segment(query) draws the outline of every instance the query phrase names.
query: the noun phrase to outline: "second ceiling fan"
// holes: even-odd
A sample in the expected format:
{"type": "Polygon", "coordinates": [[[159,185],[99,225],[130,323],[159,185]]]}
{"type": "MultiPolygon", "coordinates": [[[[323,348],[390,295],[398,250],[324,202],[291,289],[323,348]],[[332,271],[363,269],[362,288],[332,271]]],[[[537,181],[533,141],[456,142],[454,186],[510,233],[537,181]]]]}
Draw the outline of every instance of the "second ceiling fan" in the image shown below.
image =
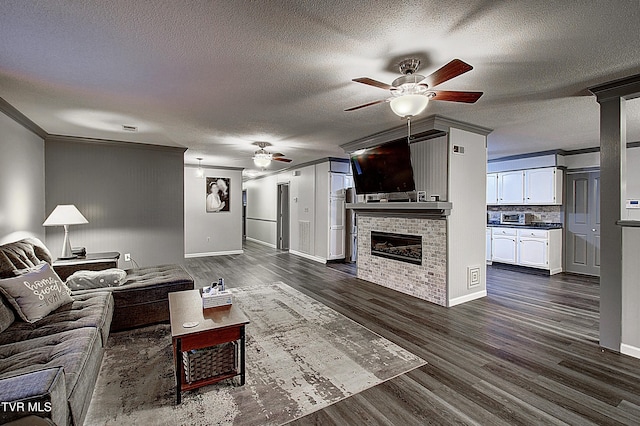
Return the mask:
{"type": "Polygon", "coordinates": [[[482,96],[484,92],[466,91],[434,90],[434,87],[473,69],[472,66],[458,59],[453,60],[426,77],[417,73],[421,61],[417,59],[406,59],[399,63],[399,70],[403,75],[394,80],[390,85],[367,77],[353,79],[353,81],[390,91],[392,97],[345,109],[345,111],[352,111],[385,102],[390,102],[392,110],[401,117],[411,117],[423,111],[429,100],[448,101],[466,103],[474,103],[482,96]]]}

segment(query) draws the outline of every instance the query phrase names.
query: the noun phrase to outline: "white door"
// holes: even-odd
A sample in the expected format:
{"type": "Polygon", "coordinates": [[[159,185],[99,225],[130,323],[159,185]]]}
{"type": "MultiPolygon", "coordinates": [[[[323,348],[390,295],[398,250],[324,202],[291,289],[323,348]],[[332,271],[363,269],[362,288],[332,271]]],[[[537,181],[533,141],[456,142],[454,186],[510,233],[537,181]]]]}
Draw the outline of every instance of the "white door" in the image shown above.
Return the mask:
{"type": "Polygon", "coordinates": [[[491,228],[486,228],[486,262],[490,263],[492,259],[492,232],[491,228]]]}
{"type": "Polygon", "coordinates": [[[523,266],[528,266],[542,268],[548,268],[548,240],[546,239],[523,237],[519,238],[518,257],[518,263],[523,266]]]}
{"type": "Polygon", "coordinates": [[[557,172],[555,168],[544,168],[542,169],[533,169],[525,171],[525,204],[534,204],[538,205],[543,204],[556,204],[556,194],[557,190],[556,185],[556,174],[557,172]]]}
{"type": "Polygon", "coordinates": [[[492,261],[497,262],[510,263],[514,264],[517,262],[516,249],[516,242],[517,238],[515,236],[505,235],[493,235],[492,240],[492,261]]]}
{"type": "Polygon", "coordinates": [[[486,203],[489,205],[496,204],[498,203],[498,173],[491,173],[487,175],[486,199],[486,203]]]}
{"type": "Polygon", "coordinates": [[[512,205],[523,204],[524,194],[523,175],[523,171],[515,171],[513,172],[504,172],[498,174],[498,195],[499,197],[498,204],[508,204],[512,205]]]}

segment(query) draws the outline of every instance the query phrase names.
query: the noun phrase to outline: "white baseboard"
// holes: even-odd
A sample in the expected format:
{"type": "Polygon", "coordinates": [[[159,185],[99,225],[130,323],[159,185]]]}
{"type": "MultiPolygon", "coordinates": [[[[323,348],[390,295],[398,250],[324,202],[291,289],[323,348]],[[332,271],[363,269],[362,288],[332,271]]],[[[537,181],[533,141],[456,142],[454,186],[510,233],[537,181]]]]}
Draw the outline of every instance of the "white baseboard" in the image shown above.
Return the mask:
{"type": "Polygon", "coordinates": [[[325,264],[327,263],[327,259],[322,258],[317,256],[310,255],[305,253],[289,249],[289,253],[308,259],[317,262],[325,264]]]}
{"type": "Polygon", "coordinates": [[[551,269],[550,271],[550,275],[553,275],[563,272],[563,271],[562,267],[558,267],[560,268],[551,269]]]}
{"type": "Polygon", "coordinates": [[[243,254],[244,252],[242,249],[240,250],[222,251],[214,252],[192,253],[185,254],[184,258],[191,258],[208,257],[213,256],[232,255],[243,254]]]}
{"type": "Polygon", "coordinates": [[[249,237],[245,237],[246,240],[250,241],[263,245],[273,248],[277,248],[275,244],[270,243],[260,240],[249,237]]]}
{"type": "Polygon", "coordinates": [[[487,290],[483,290],[478,292],[463,296],[458,297],[450,300],[448,306],[449,307],[450,307],[481,298],[487,296],[487,290]]]}
{"type": "Polygon", "coordinates": [[[639,358],[640,360],[640,348],[629,345],[622,343],[621,345],[620,352],[623,354],[631,356],[635,358],[639,358]]]}

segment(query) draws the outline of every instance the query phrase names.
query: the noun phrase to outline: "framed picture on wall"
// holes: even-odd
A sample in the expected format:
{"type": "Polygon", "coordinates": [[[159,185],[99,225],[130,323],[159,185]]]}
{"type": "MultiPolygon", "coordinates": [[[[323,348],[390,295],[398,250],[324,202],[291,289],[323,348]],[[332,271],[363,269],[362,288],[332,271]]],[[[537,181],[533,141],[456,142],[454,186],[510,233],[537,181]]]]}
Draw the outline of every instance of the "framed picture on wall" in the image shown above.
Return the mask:
{"type": "Polygon", "coordinates": [[[230,178],[216,177],[206,177],[206,212],[230,212],[230,178]]]}

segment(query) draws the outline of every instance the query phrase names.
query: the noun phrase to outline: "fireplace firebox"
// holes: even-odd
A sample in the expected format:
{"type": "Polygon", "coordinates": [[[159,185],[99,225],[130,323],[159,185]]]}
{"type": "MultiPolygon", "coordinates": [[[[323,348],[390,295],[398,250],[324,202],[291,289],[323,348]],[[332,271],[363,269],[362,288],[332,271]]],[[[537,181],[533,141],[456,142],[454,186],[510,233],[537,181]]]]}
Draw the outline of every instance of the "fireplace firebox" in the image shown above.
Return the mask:
{"type": "Polygon", "coordinates": [[[372,231],[371,234],[371,255],[392,259],[418,265],[422,265],[422,236],[400,234],[372,231]]]}

